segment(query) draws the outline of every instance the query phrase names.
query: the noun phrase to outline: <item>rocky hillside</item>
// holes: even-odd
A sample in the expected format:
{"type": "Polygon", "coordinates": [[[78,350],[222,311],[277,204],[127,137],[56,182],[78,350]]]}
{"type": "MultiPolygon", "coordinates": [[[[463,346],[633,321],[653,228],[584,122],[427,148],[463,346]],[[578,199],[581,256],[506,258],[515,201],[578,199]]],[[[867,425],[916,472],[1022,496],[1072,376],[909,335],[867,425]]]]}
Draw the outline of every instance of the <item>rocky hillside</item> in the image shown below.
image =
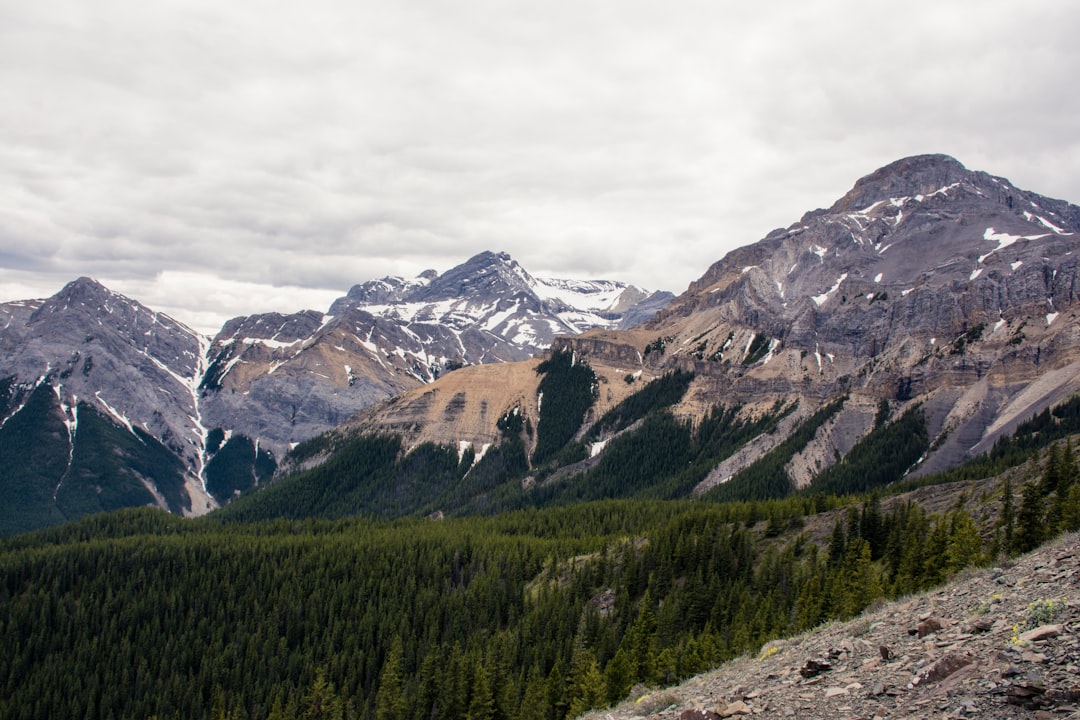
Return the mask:
{"type": "Polygon", "coordinates": [[[92,513],[124,507],[151,504],[186,514],[201,514],[215,505],[200,479],[205,469],[205,428],[201,422],[198,385],[205,363],[206,340],[178,322],[115,293],[88,278],[80,278],[46,301],[0,305],[4,322],[0,337],[0,456],[5,460],[0,486],[6,500],[0,512],[0,533],[28,530],[92,513]]]}
{"type": "Polygon", "coordinates": [[[632,702],[585,716],[600,719],[700,720],[743,717],[854,718],[999,718],[1080,717],[1080,538],[1076,533],[1000,567],[974,571],[946,587],[879,607],[845,623],[831,623],[801,636],[766,644],[756,656],[740,658],[674,688],[639,694],[632,702]]]}

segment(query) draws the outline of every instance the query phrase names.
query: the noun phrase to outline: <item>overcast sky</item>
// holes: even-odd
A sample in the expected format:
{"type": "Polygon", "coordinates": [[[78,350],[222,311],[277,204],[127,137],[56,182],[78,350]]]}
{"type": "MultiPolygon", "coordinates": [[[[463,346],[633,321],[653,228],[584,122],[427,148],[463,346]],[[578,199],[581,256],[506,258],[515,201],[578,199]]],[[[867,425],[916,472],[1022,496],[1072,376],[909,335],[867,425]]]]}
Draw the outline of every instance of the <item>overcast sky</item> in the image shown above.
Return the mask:
{"type": "Polygon", "coordinates": [[[724,254],[839,198],[864,174],[902,156],[939,151],[1044,195],[1080,202],[1080,3],[1049,0],[762,2],[598,0],[386,0],[227,0],[0,0],[0,301],[46,296],[83,274],[210,333],[227,317],[267,310],[323,309],[355,283],[389,274],[413,276],[428,268],[444,271],[482,250],[505,250],[537,276],[614,279],[679,293],[724,254]]]}

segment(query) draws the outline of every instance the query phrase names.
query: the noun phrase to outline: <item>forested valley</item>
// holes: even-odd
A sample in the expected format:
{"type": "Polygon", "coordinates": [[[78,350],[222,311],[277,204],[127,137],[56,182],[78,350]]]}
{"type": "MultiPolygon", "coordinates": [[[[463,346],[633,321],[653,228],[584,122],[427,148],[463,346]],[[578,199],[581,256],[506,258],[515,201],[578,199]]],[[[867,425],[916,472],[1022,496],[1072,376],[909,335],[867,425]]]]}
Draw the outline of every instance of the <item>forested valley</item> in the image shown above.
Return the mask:
{"type": "Polygon", "coordinates": [[[1071,445],[1058,443],[1023,472],[1038,473],[1022,490],[1007,480],[986,481],[935,515],[906,498],[809,496],[749,502],[606,501],[461,519],[227,521],[213,516],[192,522],[151,509],[123,511],[3,541],[0,553],[0,716],[15,718],[372,718],[379,720],[559,720],[624,699],[635,688],[672,683],[781,636],[854,615],[873,601],[937,584],[969,565],[1030,548],[1060,530],[1080,528],[1080,500],[1071,445]]]}

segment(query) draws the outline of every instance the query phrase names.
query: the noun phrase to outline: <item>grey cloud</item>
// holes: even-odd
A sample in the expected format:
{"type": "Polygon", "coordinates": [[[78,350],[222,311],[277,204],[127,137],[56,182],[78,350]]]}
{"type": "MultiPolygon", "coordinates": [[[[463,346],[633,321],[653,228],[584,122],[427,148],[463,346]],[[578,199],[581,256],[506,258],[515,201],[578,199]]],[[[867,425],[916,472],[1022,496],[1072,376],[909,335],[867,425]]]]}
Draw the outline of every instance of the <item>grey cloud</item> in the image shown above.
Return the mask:
{"type": "Polygon", "coordinates": [[[976,6],[938,3],[790,2],[729,7],[711,2],[654,3],[635,0],[509,5],[466,0],[452,5],[321,1],[296,5],[194,0],[173,7],[119,0],[94,3],[43,0],[0,8],[0,137],[0,242],[0,293],[79,274],[109,278],[205,320],[221,307],[234,314],[254,312],[244,298],[308,298],[375,276],[446,269],[481,249],[507,250],[535,274],[605,276],[678,292],[726,252],[839,197],[855,179],[904,154],[944,152],[1044,194],[1080,200],[1080,142],[1074,131],[1080,100],[1070,89],[1080,50],[1074,42],[1080,11],[1063,2],[989,0],[976,6]],[[206,290],[215,283],[240,283],[207,307],[177,294],[181,275],[206,290]]]}

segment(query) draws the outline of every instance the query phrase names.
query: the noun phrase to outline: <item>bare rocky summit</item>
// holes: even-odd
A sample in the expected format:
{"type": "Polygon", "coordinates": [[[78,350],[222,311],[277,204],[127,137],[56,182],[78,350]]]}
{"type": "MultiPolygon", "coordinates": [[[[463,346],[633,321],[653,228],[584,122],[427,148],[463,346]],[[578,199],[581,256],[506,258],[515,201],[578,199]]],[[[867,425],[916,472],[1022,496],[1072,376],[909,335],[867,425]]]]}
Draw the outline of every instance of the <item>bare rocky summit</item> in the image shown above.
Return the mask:
{"type": "Polygon", "coordinates": [[[1080,536],[1074,533],[1001,566],[970,571],[945,587],[882,605],[844,623],[831,623],[803,635],[766,644],[755,656],[736,659],[674,688],[647,692],[615,708],[593,712],[585,717],[597,720],[711,720],[742,717],[831,719],[842,718],[965,718],[986,720],[1080,718],[1080,536]]]}

